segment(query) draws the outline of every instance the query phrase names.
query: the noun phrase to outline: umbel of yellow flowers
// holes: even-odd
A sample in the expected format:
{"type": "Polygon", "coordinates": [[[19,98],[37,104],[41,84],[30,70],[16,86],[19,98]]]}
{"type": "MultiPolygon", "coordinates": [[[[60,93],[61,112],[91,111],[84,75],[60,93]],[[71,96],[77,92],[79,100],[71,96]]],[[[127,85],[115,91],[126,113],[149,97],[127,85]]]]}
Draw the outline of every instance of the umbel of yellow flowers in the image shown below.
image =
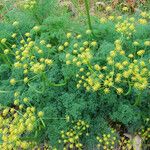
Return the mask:
{"type": "MultiPolygon", "coordinates": [[[[64,45],[61,45],[58,49],[66,52],[66,64],[68,65],[72,65],[70,64],[76,65],[79,69],[79,73],[75,76],[79,79],[77,84],[77,88],[84,87],[87,91],[91,90],[94,91],[103,90],[104,93],[109,93],[111,89],[112,89],[116,90],[117,94],[124,94],[129,91],[120,86],[122,85],[120,84],[125,84],[125,85],[133,88],[139,90],[143,90],[147,88],[148,86],[148,79],[149,75],[148,66],[148,62],[142,59],[136,59],[137,57],[141,58],[145,54],[145,50],[140,50],[133,54],[131,54],[127,55],[125,50],[123,50],[122,45],[122,43],[120,39],[119,39],[114,42],[115,48],[114,50],[110,51],[106,58],[106,64],[102,65],[98,63],[93,63],[92,61],[94,57],[95,53],[94,49],[98,46],[96,41],[83,41],[83,43],[78,43],[78,41],[73,44],[72,52],[68,52],[65,50],[65,46],[66,42],[68,47],[70,44],[67,40],[64,44],[64,45]],[[117,59],[118,57],[123,59],[117,59]]],[[[72,34],[70,33],[68,34],[67,35],[67,39],[70,38],[74,38],[74,42],[78,38],[70,35],[72,34]]],[[[149,41],[145,41],[143,45],[149,46],[149,41]]],[[[138,46],[140,44],[136,41],[135,40],[134,45],[134,46],[138,46]]],[[[134,24],[130,24],[133,28],[134,24]]],[[[91,34],[87,30],[86,33],[91,34]]],[[[126,21],[123,23],[127,23],[126,21]]]]}

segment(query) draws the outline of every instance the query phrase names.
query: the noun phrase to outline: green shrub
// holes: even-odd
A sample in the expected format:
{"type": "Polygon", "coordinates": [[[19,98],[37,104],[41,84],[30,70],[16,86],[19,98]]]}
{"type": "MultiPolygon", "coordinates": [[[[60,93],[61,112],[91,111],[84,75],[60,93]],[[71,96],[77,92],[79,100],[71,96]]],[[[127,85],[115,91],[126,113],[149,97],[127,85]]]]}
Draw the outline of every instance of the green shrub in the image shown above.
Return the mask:
{"type": "MultiPolygon", "coordinates": [[[[109,133],[111,128],[117,128],[115,124],[118,124],[127,132],[133,133],[138,132],[141,126],[147,127],[144,120],[149,117],[150,110],[149,103],[149,58],[150,40],[149,36],[150,32],[149,15],[143,17],[136,15],[131,17],[123,16],[103,17],[99,19],[96,17],[92,19],[93,26],[93,31],[89,30],[83,22],[79,24],[80,20],[72,19],[70,15],[65,9],[61,7],[53,0],[48,0],[40,1],[40,0],[35,3],[21,5],[6,13],[5,18],[0,24],[0,79],[0,95],[1,105],[8,107],[12,107],[14,98],[13,93],[20,92],[20,100],[27,96],[30,100],[30,104],[35,107],[37,111],[43,111],[44,115],[41,122],[42,129],[37,131],[36,143],[47,143],[55,148],[61,149],[63,146],[80,147],[80,142],[72,145],[72,140],[66,144],[58,142],[62,130],[73,132],[76,136],[76,125],[72,127],[72,122],[85,122],[89,125],[87,136],[81,136],[80,141],[82,141],[84,148],[90,150],[97,145],[96,137],[105,133],[109,133]]],[[[120,134],[121,130],[116,133],[120,134]]]]}

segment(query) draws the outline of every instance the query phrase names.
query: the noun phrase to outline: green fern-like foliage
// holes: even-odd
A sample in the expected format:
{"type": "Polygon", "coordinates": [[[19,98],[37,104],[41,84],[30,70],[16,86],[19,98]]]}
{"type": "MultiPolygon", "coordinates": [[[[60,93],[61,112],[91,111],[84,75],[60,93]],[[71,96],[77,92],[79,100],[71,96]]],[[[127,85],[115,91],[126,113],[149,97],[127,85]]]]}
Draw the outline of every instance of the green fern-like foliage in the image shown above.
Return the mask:
{"type": "MultiPolygon", "coordinates": [[[[66,64],[66,53],[72,53],[72,50],[75,50],[74,45],[76,42],[80,46],[86,41],[96,41],[97,45],[93,50],[93,57],[91,62],[94,64],[97,63],[105,66],[107,62],[106,58],[111,51],[115,49],[114,42],[121,37],[122,43],[122,48],[126,53],[128,55],[133,53],[136,54],[140,50],[145,49],[145,54],[141,58],[137,56],[135,59],[139,60],[148,61],[150,55],[149,50],[149,46],[145,47],[144,41],[150,41],[150,26],[149,22],[145,25],[139,24],[136,27],[136,32],[129,38],[123,33],[116,32],[116,25],[118,22],[122,22],[128,17],[124,16],[120,21],[106,19],[106,23],[100,23],[99,18],[92,18],[94,35],[88,33],[92,31],[85,31],[87,28],[83,20],[76,20],[72,19],[70,14],[54,0],[37,0],[34,6],[30,8],[23,6],[27,4],[17,4],[17,7],[12,7],[13,3],[7,3],[8,10],[0,23],[0,99],[0,104],[6,106],[13,106],[13,96],[14,92],[18,91],[21,93],[20,98],[28,97],[30,99],[30,103],[38,110],[42,110],[44,113],[43,121],[45,125],[42,130],[38,130],[38,135],[37,139],[38,143],[43,143],[48,142],[48,144],[59,148],[58,140],[60,139],[60,134],[61,130],[70,131],[71,121],[84,120],[90,125],[89,134],[81,139],[87,150],[91,150],[96,144],[95,138],[97,135],[109,132],[111,127],[116,127],[116,123],[123,127],[125,131],[135,133],[141,126],[145,126],[144,119],[149,117],[150,112],[149,97],[149,87],[141,92],[136,89],[130,89],[127,84],[121,83],[119,85],[129,92],[126,94],[118,95],[114,89],[110,90],[110,94],[105,94],[101,89],[95,92],[91,91],[86,91],[83,87],[77,89],[78,78],[76,76],[79,72],[79,68],[71,62],[71,64],[66,64]],[[26,42],[29,46],[29,37],[35,45],[31,48],[31,52],[30,54],[35,56],[32,62],[28,61],[28,56],[23,62],[34,64],[35,63],[43,62],[42,58],[47,59],[51,59],[53,62],[50,67],[46,66],[44,71],[36,73],[31,70],[29,72],[29,82],[25,83],[23,81],[26,76],[23,67],[15,68],[14,65],[17,61],[16,52],[18,49],[20,54],[21,49],[26,42]],[[66,33],[72,33],[75,37],[82,34],[82,39],[66,38],[66,33]],[[40,54],[36,52],[36,46],[41,48],[44,53],[40,54]],[[13,53],[6,54],[8,47],[13,53]],[[135,41],[139,43],[138,47],[132,44],[135,41]],[[16,37],[12,39],[12,34],[17,33],[16,37]],[[19,22],[17,26],[11,25],[15,22],[19,22]],[[70,42],[68,46],[62,45],[66,42],[70,42]],[[10,82],[11,79],[15,79],[17,83],[10,82]],[[49,43],[51,44],[51,48],[45,47],[49,43]],[[26,32],[30,34],[30,37],[25,36],[26,32]],[[1,42],[5,38],[7,39],[6,43],[1,42]],[[16,43],[16,48],[11,48],[16,43]],[[20,43],[24,39],[24,44],[20,43]],[[60,47],[63,51],[58,51],[60,47]],[[47,44],[41,44],[43,41],[47,44]]],[[[119,61],[125,60],[125,58],[117,55],[116,60],[119,61]]],[[[137,21],[140,16],[135,15],[134,17],[137,21]]],[[[88,70],[87,66],[85,72],[88,70]]],[[[76,56],[79,55],[75,53],[76,56]]]]}

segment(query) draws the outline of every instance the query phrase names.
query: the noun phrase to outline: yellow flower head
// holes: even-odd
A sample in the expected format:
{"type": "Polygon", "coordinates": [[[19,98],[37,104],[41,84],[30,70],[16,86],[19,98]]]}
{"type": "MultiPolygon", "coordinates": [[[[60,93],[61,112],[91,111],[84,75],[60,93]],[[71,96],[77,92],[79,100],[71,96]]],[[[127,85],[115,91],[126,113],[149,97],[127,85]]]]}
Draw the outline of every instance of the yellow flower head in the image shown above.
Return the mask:
{"type": "Polygon", "coordinates": [[[16,20],[15,23],[14,21],[12,25],[14,26],[18,26],[19,24],[18,20],[17,22],[16,20]]]}
{"type": "Polygon", "coordinates": [[[107,6],[106,9],[106,11],[109,11],[107,12],[112,11],[112,7],[111,6],[107,6]]]}
{"type": "Polygon", "coordinates": [[[129,10],[128,7],[123,7],[122,10],[124,11],[128,11],[129,10]]]}
{"type": "Polygon", "coordinates": [[[92,32],[92,31],[88,29],[87,31],[86,29],[86,34],[91,34],[92,32]]]}
{"type": "Polygon", "coordinates": [[[38,117],[42,118],[44,116],[44,112],[40,111],[38,113],[38,117]]]}
{"type": "Polygon", "coordinates": [[[143,55],[145,52],[145,50],[140,50],[136,53],[140,56],[143,55]]]}
{"type": "Polygon", "coordinates": [[[69,39],[72,35],[70,32],[66,34],[66,37],[69,39]]]}
{"type": "Polygon", "coordinates": [[[10,80],[10,83],[11,85],[15,85],[16,84],[16,80],[14,78],[10,80]]]}

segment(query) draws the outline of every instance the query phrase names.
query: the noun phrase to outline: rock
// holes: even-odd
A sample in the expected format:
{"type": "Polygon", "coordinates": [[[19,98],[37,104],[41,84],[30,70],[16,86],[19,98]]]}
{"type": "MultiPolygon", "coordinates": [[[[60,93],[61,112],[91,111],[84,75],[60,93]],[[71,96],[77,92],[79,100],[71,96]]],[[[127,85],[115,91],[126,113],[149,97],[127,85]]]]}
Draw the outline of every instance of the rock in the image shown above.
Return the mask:
{"type": "Polygon", "coordinates": [[[126,133],[124,135],[129,138],[132,142],[132,144],[133,150],[142,150],[142,138],[138,135],[134,136],[126,133]]]}

